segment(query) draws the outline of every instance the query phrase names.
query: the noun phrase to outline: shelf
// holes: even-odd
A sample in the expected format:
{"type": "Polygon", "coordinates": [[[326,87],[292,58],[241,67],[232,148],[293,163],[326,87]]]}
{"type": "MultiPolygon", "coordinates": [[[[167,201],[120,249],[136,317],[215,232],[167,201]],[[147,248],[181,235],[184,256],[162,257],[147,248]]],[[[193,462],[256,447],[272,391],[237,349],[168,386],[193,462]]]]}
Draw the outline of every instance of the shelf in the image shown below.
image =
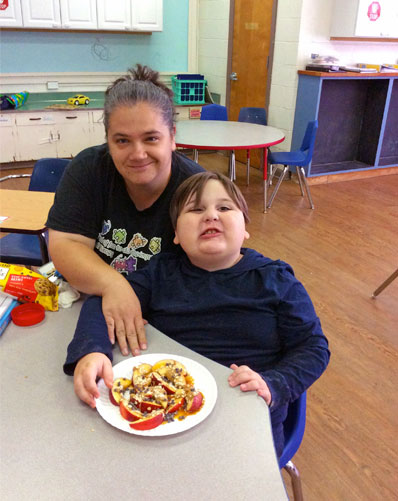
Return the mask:
{"type": "Polygon", "coordinates": [[[292,145],[292,149],[299,149],[308,121],[317,119],[319,124],[315,145],[312,164],[308,169],[307,176],[311,177],[369,170],[378,168],[398,166],[398,83],[398,74],[344,74],[322,73],[314,75],[315,72],[299,71],[299,79],[292,145]]]}

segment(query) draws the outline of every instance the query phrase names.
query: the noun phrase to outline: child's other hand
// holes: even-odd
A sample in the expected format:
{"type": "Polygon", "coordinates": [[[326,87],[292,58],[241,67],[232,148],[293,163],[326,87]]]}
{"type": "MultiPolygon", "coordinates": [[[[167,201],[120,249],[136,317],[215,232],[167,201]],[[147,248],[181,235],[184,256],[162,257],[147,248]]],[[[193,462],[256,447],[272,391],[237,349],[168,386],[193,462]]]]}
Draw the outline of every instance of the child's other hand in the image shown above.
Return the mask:
{"type": "Polygon", "coordinates": [[[232,363],[230,367],[233,371],[228,378],[228,381],[231,387],[240,386],[241,391],[256,391],[258,395],[262,397],[269,406],[272,399],[270,391],[266,383],[259,374],[251,369],[247,365],[238,366],[232,363]]]}
{"type": "Polygon", "coordinates": [[[111,362],[107,356],[101,353],[90,353],[80,359],[76,366],[74,373],[74,389],[76,394],[83,402],[87,403],[90,407],[94,408],[96,407],[95,400],[100,394],[96,382],[97,378],[103,378],[107,387],[111,388],[113,383],[113,372],[111,362]]]}

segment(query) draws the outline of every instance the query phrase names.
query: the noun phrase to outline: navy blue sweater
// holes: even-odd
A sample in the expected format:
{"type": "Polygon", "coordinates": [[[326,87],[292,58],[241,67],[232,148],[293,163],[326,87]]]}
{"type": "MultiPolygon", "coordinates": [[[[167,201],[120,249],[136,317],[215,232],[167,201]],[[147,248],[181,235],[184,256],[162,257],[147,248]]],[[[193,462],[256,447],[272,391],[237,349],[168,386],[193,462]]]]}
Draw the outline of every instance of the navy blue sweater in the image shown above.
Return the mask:
{"type": "MultiPolygon", "coordinates": [[[[231,364],[246,365],[260,374],[266,382],[272,394],[271,414],[276,448],[279,454],[283,445],[283,424],[289,402],[293,401],[317,379],[325,369],[329,360],[328,344],[310,299],[302,284],[296,279],[290,266],[282,261],[273,261],[250,249],[242,249],[243,257],[236,265],[228,269],[211,272],[195,267],[186,256],[162,253],[152,258],[146,267],[130,275],[129,279],[141,303],[143,315],[152,325],[176,341],[201,354],[226,366],[231,364]]],[[[65,373],[72,374],[77,361],[83,356],[92,352],[102,352],[112,360],[112,349],[101,307],[101,298],[91,296],[83,306],[74,337],[68,348],[68,354],[64,369],[65,373]]]]}

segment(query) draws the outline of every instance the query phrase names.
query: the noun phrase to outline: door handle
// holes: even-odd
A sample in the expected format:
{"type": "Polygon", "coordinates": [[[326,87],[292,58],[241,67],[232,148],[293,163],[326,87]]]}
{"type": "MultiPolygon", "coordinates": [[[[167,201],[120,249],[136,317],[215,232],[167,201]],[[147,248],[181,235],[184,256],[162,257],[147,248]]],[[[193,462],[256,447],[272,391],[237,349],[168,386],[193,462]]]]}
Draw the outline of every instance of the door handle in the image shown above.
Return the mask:
{"type": "Polygon", "coordinates": [[[229,77],[231,79],[229,80],[237,81],[238,79],[237,73],[236,72],[232,72],[229,77]]]}

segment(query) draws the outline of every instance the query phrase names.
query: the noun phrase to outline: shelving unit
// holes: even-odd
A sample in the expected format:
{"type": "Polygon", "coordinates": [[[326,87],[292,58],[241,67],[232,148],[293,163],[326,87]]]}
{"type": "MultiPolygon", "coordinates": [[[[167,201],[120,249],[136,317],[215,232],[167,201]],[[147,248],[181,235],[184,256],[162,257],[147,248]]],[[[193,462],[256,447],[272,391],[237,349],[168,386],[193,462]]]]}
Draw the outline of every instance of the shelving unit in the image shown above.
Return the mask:
{"type": "Polygon", "coordinates": [[[318,119],[319,125],[312,163],[309,167],[307,175],[311,177],[380,168],[398,166],[398,73],[359,74],[355,73],[327,73],[304,71],[299,71],[299,79],[292,145],[293,149],[299,149],[308,120],[318,119]]]}

